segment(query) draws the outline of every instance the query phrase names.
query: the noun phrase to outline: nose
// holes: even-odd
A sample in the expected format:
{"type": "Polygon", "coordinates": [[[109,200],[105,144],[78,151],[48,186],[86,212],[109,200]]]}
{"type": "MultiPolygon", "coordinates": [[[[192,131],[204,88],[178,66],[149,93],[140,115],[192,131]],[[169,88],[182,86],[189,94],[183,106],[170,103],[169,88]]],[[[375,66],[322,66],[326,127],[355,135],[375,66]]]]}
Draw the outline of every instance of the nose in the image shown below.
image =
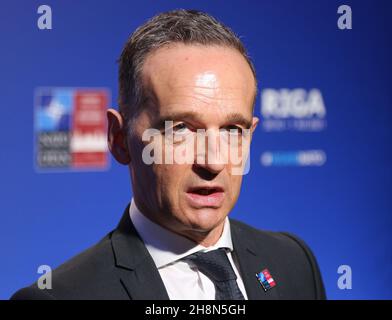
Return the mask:
{"type": "Polygon", "coordinates": [[[219,130],[217,134],[211,130],[206,130],[208,131],[204,135],[197,138],[195,166],[203,169],[215,175],[219,174],[225,167],[227,163],[226,154],[224,144],[220,142],[219,130]]]}
{"type": "Polygon", "coordinates": [[[201,168],[211,173],[212,174],[216,175],[218,174],[224,169],[225,165],[223,164],[212,164],[206,163],[202,164],[196,163],[194,165],[199,168],[201,168]]]}

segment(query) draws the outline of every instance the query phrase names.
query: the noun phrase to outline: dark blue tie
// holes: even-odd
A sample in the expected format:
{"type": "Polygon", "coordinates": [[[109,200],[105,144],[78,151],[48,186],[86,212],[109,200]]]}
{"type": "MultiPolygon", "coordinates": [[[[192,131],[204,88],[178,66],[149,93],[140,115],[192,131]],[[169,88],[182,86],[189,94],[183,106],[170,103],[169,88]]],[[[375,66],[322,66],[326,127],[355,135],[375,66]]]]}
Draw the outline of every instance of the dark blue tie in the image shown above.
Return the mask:
{"type": "Polygon", "coordinates": [[[244,300],[244,297],[241,292],[236,281],[237,277],[228,258],[224,248],[219,249],[206,252],[197,252],[185,258],[184,260],[192,261],[202,273],[206,275],[214,284],[216,293],[214,298],[217,300],[244,300]]]}

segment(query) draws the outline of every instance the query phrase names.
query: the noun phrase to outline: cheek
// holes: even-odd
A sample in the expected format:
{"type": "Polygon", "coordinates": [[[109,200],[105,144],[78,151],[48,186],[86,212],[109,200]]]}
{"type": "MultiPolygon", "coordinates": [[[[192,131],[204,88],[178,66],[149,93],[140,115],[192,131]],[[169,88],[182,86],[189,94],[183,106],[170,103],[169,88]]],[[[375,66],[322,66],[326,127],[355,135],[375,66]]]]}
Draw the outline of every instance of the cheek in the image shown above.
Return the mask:
{"type": "Polygon", "coordinates": [[[170,165],[157,165],[155,169],[156,170],[156,174],[158,178],[158,182],[161,187],[161,192],[172,197],[180,193],[184,188],[188,167],[183,165],[168,164],[170,165]]]}
{"type": "Polygon", "coordinates": [[[231,191],[230,193],[232,197],[232,200],[234,200],[238,197],[240,190],[242,182],[242,176],[240,175],[236,175],[231,177],[230,191],[231,191]]]}

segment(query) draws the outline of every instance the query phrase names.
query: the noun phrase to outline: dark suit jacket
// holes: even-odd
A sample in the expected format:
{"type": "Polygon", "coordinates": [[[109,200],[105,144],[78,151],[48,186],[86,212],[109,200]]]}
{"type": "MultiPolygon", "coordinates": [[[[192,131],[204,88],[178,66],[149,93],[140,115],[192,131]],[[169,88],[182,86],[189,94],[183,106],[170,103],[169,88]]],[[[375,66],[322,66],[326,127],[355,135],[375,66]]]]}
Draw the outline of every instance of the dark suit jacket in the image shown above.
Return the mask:
{"type": "MultiPolygon", "coordinates": [[[[16,300],[25,299],[147,299],[165,300],[169,298],[159,273],[143,242],[136,231],[131,221],[127,207],[117,228],[106,236],[100,242],[63,264],[52,272],[52,289],[39,289],[36,283],[15,293],[11,298],[16,300]]],[[[258,230],[238,221],[230,219],[231,230],[235,257],[239,264],[239,268],[249,300],[292,299],[325,299],[325,293],[320,273],[315,259],[309,248],[301,240],[294,236],[286,233],[268,232],[258,230]],[[276,286],[265,292],[255,275],[267,267],[276,282],[276,286]]]]}

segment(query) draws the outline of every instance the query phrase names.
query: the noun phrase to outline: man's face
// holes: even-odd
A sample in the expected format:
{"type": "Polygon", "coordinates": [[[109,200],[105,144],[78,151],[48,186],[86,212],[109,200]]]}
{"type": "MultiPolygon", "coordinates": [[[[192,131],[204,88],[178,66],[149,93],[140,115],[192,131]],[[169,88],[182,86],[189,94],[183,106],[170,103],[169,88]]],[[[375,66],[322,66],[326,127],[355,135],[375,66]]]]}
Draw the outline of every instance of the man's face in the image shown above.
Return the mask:
{"type": "MultiPolygon", "coordinates": [[[[142,139],[143,133],[150,128],[158,129],[162,140],[155,147],[155,152],[169,150],[169,146],[174,151],[188,142],[179,142],[175,143],[166,137],[168,132],[165,128],[165,120],[173,121],[171,128],[174,134],[184,137],[196,136],[195,132],[199,129],[207,130],[212,134],[208,139],[217,138],[220,133],[230,130],[255,129],[258,119],[253,117],[252,108],[255,91],[255,79],[245,59],[234,49],[218,46],[202,46],[177,44],[169,47],[161,48],[148,56],[143,66],[142,75],[144,86],[150,93],[150,98],[133,122],[132,133],[128,137],[128,145],[134,198],[138,207],[148,218],[173,231],[205,245],[213,244],[220,236],[225,218],[234,206],[239,195],[243,175],[233,174],[233,164],[229,161],[218,161],[215,152],[214,157],[207,143],[207,147],[195,152],[194,163],[179,164],[175,162],[157,164],[146,164],[142,156],[143,150],[149,142],[142,139]]],[[[250,136],[241,142],[249,146],[250,136]]]]}

